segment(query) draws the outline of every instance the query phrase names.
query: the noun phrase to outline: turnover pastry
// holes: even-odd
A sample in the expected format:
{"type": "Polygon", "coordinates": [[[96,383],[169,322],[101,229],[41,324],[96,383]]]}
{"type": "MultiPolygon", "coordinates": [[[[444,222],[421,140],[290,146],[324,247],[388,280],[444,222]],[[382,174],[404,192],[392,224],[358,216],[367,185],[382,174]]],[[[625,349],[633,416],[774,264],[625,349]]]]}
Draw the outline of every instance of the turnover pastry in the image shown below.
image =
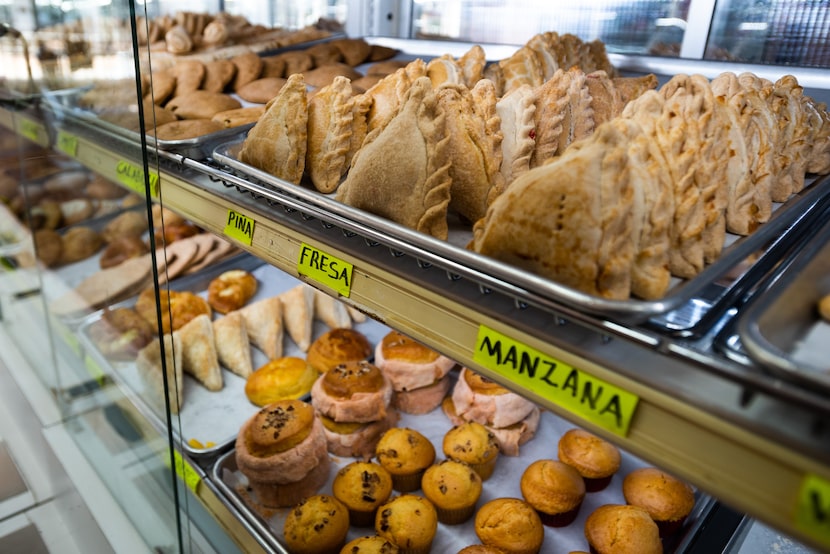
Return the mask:
{"type": "Polygon", "coordinates": [[[222,314],[227,314],[244,306],[256,292],[258,285],[256,278],[249,272],[239,269],[235,269],[224,272],[210,282],[208,288],[208,302],[214,310],[222,314]]]}
{"type": "Polygon", "coordinates": [[[301,73],[291,76],[276,97],[272,99],[266,107],[266,111],[249,133],[243,144],[240,154],[240,160],[263,170],[277,177],[298,185],[304,172],[307,143],[307,96],[305,84],[301,73]]]}
{"type": "Polygon", "coordinates": [[[165,395],[165,380],[169,391],[175,391],[175,396],[170,398],[169,408],[171,413],[179,413],[183,404],[183,392],[184,386],[182,364],[182,343],[180,337],[175,334],[165,334],[161,341],[157,338],[141,350],[136,359],[137,370],[150,389],[153,403],[163,402],[165,395]]]}
{"type": "Polygon", "coordinates": [[[216,391],[223,389],[223,379],[216,349],[212,323],[209,315],[200,314],[173,333],[179,335],[182,345],[182,367],[183,371],[193,376],[209,390],[216,391]]]}
{"type": "Polygon", "coordinates": [[[503,94],[507,94],[511,91],[524,85],[532,87],[536,87],[540,85],[544,82],[544,73],[538,58],[532,49],[527,46],[523,46],[510,57],[502,60],[498,62],[501,72],[503,80],[503,94]]]}
{"type": "Polygon", "coordinates": [[[303,352],[307,351],[311,343],[313,329],[315,289],[305,284],[300,284],[279,295],[283,310],[283,320],[286,330],[291,338],[303,352]]]}
{"type": "MultiPolygon", "coordinates": [[[[199,315],[211,315],[211,308],[203,298],[188,291],[179,291],[164,289],[159,289],[159,303],[158,308],[161,312],[162,326],[162,332],[167,333],[177,330],[199,315]]],[[[153,288],[147,288],[140,293],[136,301],[135,310],[141,315],[156,329],[158,320],[155,292],[153,288]]]]}
{"type": "Polygon", "coordinates": [[[450,54],[446,54],[431,60],[427,65],[427,75],[430,79],[435,89],[446,84],[454,85],[461,84],[466,85],[462,68],[456,60],[450,54]]]}
{"type": "Polygon", "coordinates": [[[536,89],[527,84],[514,89],[500,98],[496,105],[496,111],[501,121],[501,129],[503,134],[502,147],[502,160],[500,169],[505,185],[509,186],[518,177],[530,168],[530,160],[535,148],[535,124],[534,117],[535,111],[536,89]]]}
{"type": "Polygon", "coordinates": [[[270,359],[275,359],[282,356],[284,330],[283,326],[282,303],[278,297],[274,296],[247,305],[238,311],[243,315],[250,342],[264,353],[270,359]]]}
{"type": "Polygon", "coordinates": [[[446,240],[448,232],[446,212],[449,203],[451,181],[448,171],[449,161],[443,111],[440,107],[428,77],[421,77],[412,85],[399,112],[384,128],[371,131],[354,159],[348,176],[338,190],[337,197],[339,201],[387,218],[408,227],[446,240]],[[389,159],[399,160],[390,166],[389,159]]]}
{"type": "Polygon", "coordinates": [[[339,328],[350,328],[352,323],[352,319],[345,304],[336,298],[316,289],[313,289],[315,294],[314,303],[314,318],[322,322],[332,329],[339,328]]]}
{"type": "Polygon", "coordinates": [[[237,310],[213,321],[213,330],[219,363],[235,374],[246,379],[253,371],[249,339],[244,316],[237,310]]]}
{"type": "Polygon", "coordinates": [[[324,193],[330,193],[335,191],[348,168],[347,159],[351,144],[355,105],[355,101],[348,78],[337,76],[331,84],[322,88],[308,101],[308,128],[306,162],[306,169],[316,189],[324,193]]]}

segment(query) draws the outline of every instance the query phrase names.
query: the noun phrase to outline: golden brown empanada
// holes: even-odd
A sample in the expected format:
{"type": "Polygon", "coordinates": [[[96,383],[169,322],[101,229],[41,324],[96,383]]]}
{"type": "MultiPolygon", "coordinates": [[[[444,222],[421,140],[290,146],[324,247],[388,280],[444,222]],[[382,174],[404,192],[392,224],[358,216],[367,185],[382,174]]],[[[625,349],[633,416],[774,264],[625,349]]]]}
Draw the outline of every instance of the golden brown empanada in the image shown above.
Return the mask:
{"type": "Polygon", "coordinates": [[[471,90],[478,81],[484,78],[484,69],[486,65],[486,60],[485,53],[482,47],[476,44],[472,46],[469,50],[458,59],[458,63],[462,70],[464,82],[471,90]]]}
{"type": "Polygon", "coordinates": [[[465,81],[462,68],[454,58],[450,54],[446,54],[439,57],[431,59],[426,66],[427,74],[435,88],[445,84],[465,84],[465,81]]]}
{"type": "Polygon", "coordinates": [[[501,121],[502,141],[502,160],[500,168],[506,188],[510,186],[513,181],[529,169],[531,157],[535,148],[535,123],[534,118],[535,108],[536,90],[527,84],[512,90],[499,99],[496,105],[496,111],[501,121]]]}
{"type": "Polygon", "coordinates": [[[337,191],[337,199],[344,203],[389,219],[408,227],[446,240],[448,231],[446,213],[450,198],[449,162],[444,117],[428,77],[422,77],[415,81],[408,91],[403,105],[394,117],[385,127],[371,131],[353,160],[348,176],[337,191]],[[396,160],[393,165],[388,160],[396,160]]]}
{"type": "Polygon", "coordinates": [[[300,284],[279,295],[283,310],[283,320],[285,328],[291,338],[303,352],[307,351],[311,343],[314,317],[314,289],[306,284],[300,284]]]}
{"type": "Polygon", "coordinates": [[[330,85],[322,88],[308,101],[308,130],[306,160],[306,170],[317,190],[324,193],[334,192],[340,183],[342,177],[348,169],[346,162],[351,143],[355,101],[349,79],[338,75],[330,85]]]}
{"type": "Polygon", "coordinates": [[[257,123],[249,132],[240,151],[240,160],[263,170],[277,177],[298,185],[304,172],[307,143],[307,97],[306,88],[301,74],[296,74],[291,76],[277,95],[266,107],[266,112],[260,118],[257,123]]]}
{"type": "Polygon", "coordinates": [[[525,45],[510,57],[502,60],[498,62],[504,79],[503,94],[506,95],[511,91],[524,85],[528,85],[532,87],[540,86],[545,80],[541,65],[533,50],[525,45]]]}
{"type": "Polygon", "coordinates": [[[314,318],[323,322],[331,329],[340,328],[352,328],[352,319],[345,304],[336,298],[314,288],[314,318]]]}

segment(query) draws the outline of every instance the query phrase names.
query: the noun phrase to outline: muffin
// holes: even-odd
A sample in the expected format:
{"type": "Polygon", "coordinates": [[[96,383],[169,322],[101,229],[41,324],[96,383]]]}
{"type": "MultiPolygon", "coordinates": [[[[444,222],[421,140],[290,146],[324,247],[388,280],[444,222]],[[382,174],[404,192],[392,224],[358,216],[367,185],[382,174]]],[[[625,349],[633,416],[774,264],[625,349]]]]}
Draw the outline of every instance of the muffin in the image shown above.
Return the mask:
{"type": "Polygon", "coordinates": [[[332,485],[332,494],[347,507],[351,524],[357,527],[370,527],[374,524],[376,509],[382,504],[388,500],[392,492],[392,478],[388,471],[378,464],[372,462],[356,461],[343,467],[337,472],[332,485]]]}
{"type": "Polygon", "coordinates": [[[481,424],[474,422],[466,422],[451,428],[445,435],[442,446],[445,456],[449,459],[466,463],[477,472],[483,481],[487,480],[493,473],[499,453],[499,446],[494,434],[481,424]]]}
{"type": "Polygon", "coordinates": [[[499,498],[488,502],[479,509],[475,517],[475,533],[484,545],[499,548],[510,554],[535,554],[540,552],[544,539],[544,529],[541,521],[536,511],[527,503],[517,498],[499,498]]]}
{"type": "Polygon", "coordinates": [[[426,469],[432,465],[435,459],[435,449],[431,442],[423,435],[417,431],[406,427],[396,427],[385,432],[377,444],[375,452],[379,464],[385,468],[392,475],[393,488],[400,492],[410,492],[418,489],[421,484],[421,479],[426,469]]]}
{"type": "Polygon", "coordinates": [[[558,443],[558,454],[559,460],[573,467],[583,478],[587,492],[595,492],[605,489],[619,468],[621,460],[620,453],[616,446],[589,432],[579,429],[571,429],[562,436],[558,443]]]}
{"type": "Polygon", "coordinates": [[[375,521],[375,530],[378,535],[389,540],[398,546],[400,554],[425,554],[430,552],[432,543],[437,531],[437,516],[435,508],[427,499],[416,495],[404,494],[393,499],[382,505],[378,510],[375,521]]]}
{"type": "Polygon", "coordinates": [[[465,522],[473,515],[476,505],[482,493],[482,481],[480,476],[466,463],[449,460],[445,460],[428,468],[422,477],[421,486],[424,495],[435,507],[439,522],[449,525],[455,525],[465,522]]]}
{"type": "Polygon", "coordinates": [[[480,545],[470,545],[460,550],[457,554],[505,554],[506,551],[500,548],[493,546],[484,545],[478,544],[480,545]]]}
{"type": "Polygon", "coordinates": [[[368,340],[363,334],[356,330],[348,328],[334,328],[323,334],[311,344],[306,355],[307,360],[318,372],[323,373],[336,366],[346,362],[367,360],[372,354],[372,347],[368,340]]]}
{"type": "Polygon", "coordinates": [[[693,508],[695,503],[694,489],[686,483],[656,468],[647,467],[634,470],[627,475],[623,481],[623,494],[627,503],[643,508],[657,524],[661,537],[666,537],[677,531],[693,508]]]}
{"type": "Polygon", "coordinates": [[[292,506],[318,491],[328,479],[330,465],[322,426],[311,405],[298,400],[286,400],[264,407],[244,423],[236,439],[235,450],[237,467],[247,478],[250,487],[259,503],[267,507],[283,507],[292,506]]]}
{"type": "Polygon", "coordinates": [[[636,506],[607,504],[599,507],[590,514],[585,523],[584,532],[593,553],[600,554],[661,554],[663,550],[657,526],[646,511],[636,506]]]}
{"type": "Polygon", "coordinates": [[[252,403],[258,406],[264,406],[278,401],[290,399],[298,399],[309,393],[318,376],[317,372],[304,359],[290,356],[271,360],[251,374],[248,378],[245,385],[245,394],[252,403]]]}
{"type": "Polygon", "coordinates": [[[332,368],[321,376],[314,384],[311,391],[312,403],[322,420],[330,453],[343,456],[369,457],[373,454],[380,436],[398,421],[398,413],[389,407],[393,393],[390,383],[378,368],[369,362],[362,360],[342,363],[332,368]]]}
{"type": "Polygon", "coordinates": [[[520,482],[521,493],[525,500],[538,512],[543,524],[553,527],[564,527],[575,520],[585,496],[585,487],[583,479],[575,469],[568,465],[556,460],[537,460],[527,467],[523,473],[520,482]]]}
{"type": "Polygon", "coordinates": [[[397,546],[388,540],[377,535],[370,535],[357,538],[349,542],[341,549],[340,554],[397,554],[401,551],[397,546]]]}
{"type": "Polygon", "coordinates": [[[454,361],[416,341],[396,331],[391,331],[376,345],[374,362],[384,373],[390,381],[395,392],[392,405],[404,413],[419,414],[427,413],[438,407],[449,391],[451,383],[448,375],[450,370],[456,365],[454,361]]]}
{"type": "Polygon", "coordinates": [[[312,496],[302,501],[288,512],[284,524],[284,539],[289,551],[293,554],[335,554],[339,553],[345,542],[349,527],[349,521],[348,512],[345,506],[332,496],[320,494],[312,496]]]}

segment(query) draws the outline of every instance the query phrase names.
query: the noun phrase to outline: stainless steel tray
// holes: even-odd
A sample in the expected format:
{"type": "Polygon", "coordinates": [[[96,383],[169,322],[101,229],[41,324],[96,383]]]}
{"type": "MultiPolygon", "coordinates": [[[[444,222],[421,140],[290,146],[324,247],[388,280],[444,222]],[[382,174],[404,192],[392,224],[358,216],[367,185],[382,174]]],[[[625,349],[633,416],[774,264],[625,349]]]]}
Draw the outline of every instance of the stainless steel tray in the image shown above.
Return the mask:
{"type": "MultiPolygon", "coordinates": [[[[244,518],[247,527],[255,530],[257,539],[268,552],[287,552],[282,544],[284,519],[290,509],[266,509],[258,507],[247,488],[247,481],[236,465],[234,449],[218,457],[208,476],[229,505],[244,518]]],[[[502,497],[522,498],[519,483],[521,474],[532,461],[545,458],[555,458],[557,439],[574,425],[549,412],[543,412],[537,435],[520,449],[518,457],[500,456],[493,476],[485,482],[479,506],[492,499],[502,497]]],[[[621,487],[624,476],[633,469],[646,466],[645,462],[623,451],[621,469],[606,490],[587,494],[576,521],[564,528],[546,528],[542,552],[566,552],[576,550],[588,550],[583,531],[586,518],[598,506],[609,503],[625,503],[621,487]]],[[[452,424],[439,408],[425,415],[403,414],[398,426],[416,429],[425,434],[436,448],[437,460],[443,459],[441,448],[443,436],[452,424]]],[[[680,531],[664,540],[664,551],[669,552],[683,552],[690,543],[714,503],[713,499],[698,492],[696,506],[680,531]]],[[[465,546],[480,543],[474,532],[473,519],[460,525],[449,526],[439,523],[436,537],[432,547],[433,552],[456,552],[465,546]]],[[[351,462],[353,458],[331,456],[333,464],[327,483],[319,491],[323,494],[331,494],[333,479],[338,469],[351,462]]],[[[371,528],[351,527],[347,540],[374,533],[371,528]]]]}
{"type": "Polygon", "coordinates": [[[817,304],[823,296],[830,294],[830,223],[825,223],[763,294],[759,295],[739,317],[738,334],[748,355],[781,378],[798,383],[806,387],[819,388],[830,394],[830,322],[822,320],[817,310],[817,304]]]}
{"type": "MultiPolygon", "coordinates": [[[[245,379],[223,368],[223,390],[210,392],[189,375],[184,375],[183,403],[173,428],[173,434],[184,452],[196,459],[210,458],[230,447],[242,423],[258,409],[245,395],[245,379]],[[210,441],[214,445],[204,448],[197,448],[188,443],[191,438],[205,444],[210,441]]],[[[167,427],[164,405],[148,387],[138,371],[134,362],[119,362],[106,359],[91,340],[90,327],[102,317],[99,310],[85,319],[78,329],[79,339],[85,351],[91,355],[103,371],[119,384],[157,427],[164,431],[167,427]]],[[[205,295],[209,281],[227,269],[239,268],[251,271],[260,284],[252,302],[278,294],[300,284],[298,280],[246,254],[215,266],[206,271],[171,282],[171,289],[186,290],[205,295]]],[[[353,326],[363,333],[373,345],[380,341],[390,329],[371,319],[353,326]]],[[[284,355],[305,358],[305,354],[286,336],[284,343],[284,355]]],[[[252,346],[251,351],[253,366],[257,368],[268,362],[266,355],[252,346]]],[[[329,329],[322,323],[315,320],[313,337],[318,337],[329,329]]],[[[132,299],[119,305],[131,307],[136,299],[132,299]]]]}
{"type": "MultiPolygon", "coordinates": [[[[78,95],[66,94],[59,96],[48,95],[44,97],[44,105],[50,111],[59,122],[69,121],[89,132],[95,134],[108,133],[129,141],[138,146],[141,142],[141,135],[137,132],[101,119],[93,112],[77,106],[78,95]]],[[[150,148],[156,147],[162,151],[192,159],[201,160],[208,158],[217,146],[239,135],[243,134],[252,127],[253,123],[230,128],[197,137],[177,140],[162,140],[148,134],[144,136],[147,144],[150,148]]]]}
{"type": "MultiPolygon", "coordinates": [[[[628,324],[635,324],[678,309],[717,282],[722,292],[740,285],[748,267],[774,267],[780,252],[764,255],[770,245],[778,242],[795,240],[796,230],[804,227],[804,220],[811,218],[817,207],[827,202],[830,191],[830,177],[816,180],[786,203],[777,206],[770,221],[746,238],[729,235],[721,257],[694,278],[689,280],[673,279],[673,286],[664,298],[652,301],[638,300],[609,300],[589,295],[501,262],[470,251],[464,247],[472,237],[471,229],[451,225],[449,240],[445,242],[412,230],[380,217],[335,201],[332,195],[323,195],[305,186],[294,185],[240,161],[237,155],[244,138],[218,146],[211,157],[226,170],[243,178],[232,182],[237,188],[246,188],[256,196],[263,196],[263,189],[289,198],[314,211],[314,215],[398,251],[404,252],[460,275],[469,277],[485,286],[505,291],[530,302],[556,309],[564,305],[584,314],[589,314],[628,324]],[[736,276],[729,274],[743,266],[743,272],[736,276]],[[745,263],[754,256],[752,264],[745,263]]],[[[210,173],[210,168],[193,164],[194,168],[210,173]]]]}

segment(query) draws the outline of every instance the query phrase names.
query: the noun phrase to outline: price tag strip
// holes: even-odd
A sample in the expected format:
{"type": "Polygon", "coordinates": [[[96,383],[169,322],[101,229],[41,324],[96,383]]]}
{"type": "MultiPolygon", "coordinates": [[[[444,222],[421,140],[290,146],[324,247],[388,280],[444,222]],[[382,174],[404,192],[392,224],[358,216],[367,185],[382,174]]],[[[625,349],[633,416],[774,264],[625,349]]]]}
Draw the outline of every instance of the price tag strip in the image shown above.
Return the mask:
{"type": "MultiPolygon", "coordinates": [[[[145,196],[146,187],[145,184],[145,174],[143,169],[134,163],[119,159],[116,163],[116,175],[119,182],[140,195],[145,196]]],[[[157,198],[159,194],[159,175],[151,171],[148,176],[151,197],[157,198]]]]}
{"type": "Polygon", "coordinates": [[[795,514],[795,520],[796,526],[815,538],[825,546],[830,547],[830,481],[813,474],[808,474],[803,481],[798,496],[798,502],[795,514]]]}
{"type": "Polygon", "coordinates": [[[341,296],[349,297],[352,282],[353,270],[352,264],[305,243],[301,243],[297,265],[298,274],[305,276],[322,285],[338,292],[341,296]]]}
{"type": "Polygon", "coordinates": [[[19,131],[22,136],[42,146],[48,146],[49,139],[47,129],[42,123],[20,116],[19,118],[19,131]]]}
{"type": "Polygon", "coordinates": [[[175,463],[175,472],[184,482],[189,489],[195,494],[197,493],[197,489],[201,479],[199,473],[193,468],[191,464],[182,457],[179,451],[175,450],[173,452],[175,463]]]}
{"type": "Polygon", "coordinates": [[[233,210],[229,209],[227,215],[223,231],[226,236],[248,246],[252,245],[255,226],[255,220],[233,210]]]}
{"type": "Polygon", "coordinates": [[[78,137],[63,130],[59,130],[57,135],[56,144],[57,149],[73,158],[77,156],[78,146],[78,137]]]}
{"type": "Polygon", "coordinates": [[[480,324],[473,358],[475,362],[503,376],[522,387],[578,416],[620,436],[626,436],[639,400],[638,396],[551,357],[533,348],[523,344],[493,329],[480,324]]]}

